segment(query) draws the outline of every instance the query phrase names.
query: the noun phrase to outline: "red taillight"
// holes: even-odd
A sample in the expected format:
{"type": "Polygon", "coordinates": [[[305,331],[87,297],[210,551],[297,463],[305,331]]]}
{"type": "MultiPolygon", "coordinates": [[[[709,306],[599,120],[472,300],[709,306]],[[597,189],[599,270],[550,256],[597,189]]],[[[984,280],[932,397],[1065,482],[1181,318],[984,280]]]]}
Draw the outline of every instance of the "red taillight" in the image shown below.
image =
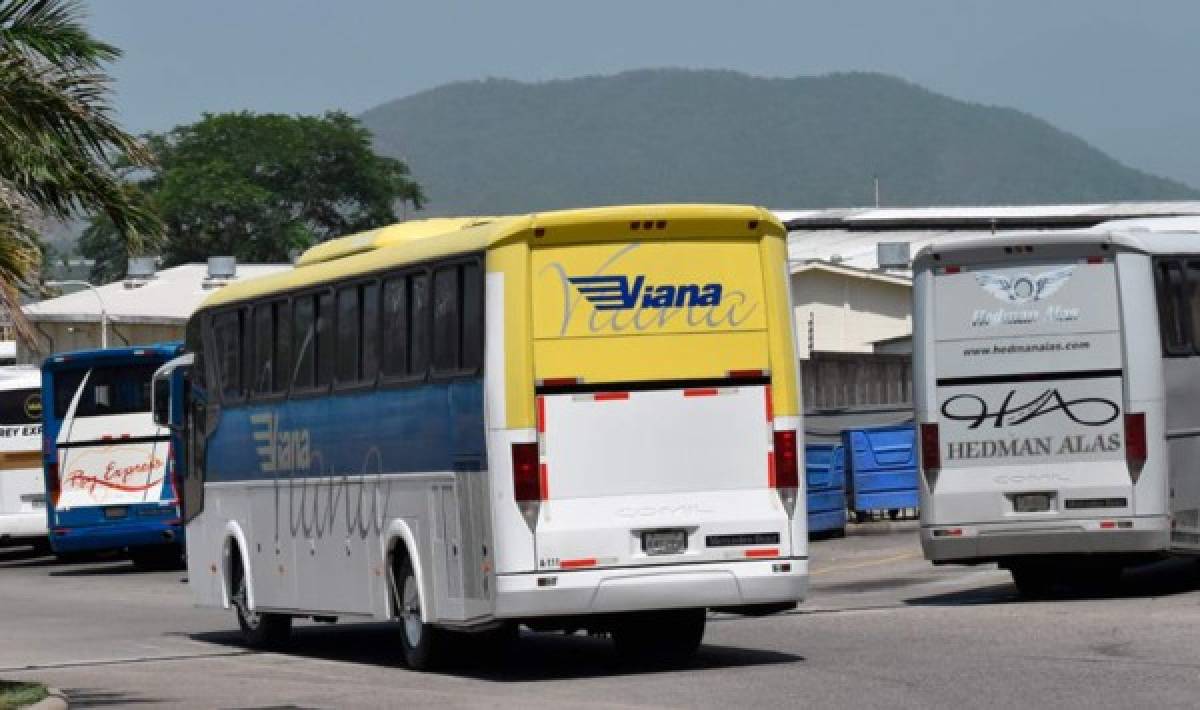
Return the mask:
{"type": "Polygon", "coordinates": [[[1124,419],[1125,449],[1126,457],[1132,479],[1136,483],[1142,468],[1148,456],[1145,419],[1145,413],[1126,413],[1124,419]]]}
{"type": "Polygon", "coordinates": [[[774,474],[773,485],[777,488],[789,488],[794,489],[799,487],[797,448],[797,433],[793,430],[775,430],[774,435],[774,474]]]}
{"type": "Polygon", "coordinates": [[[512,459],[514,496],[516,501],[521,502],[540,501],[546,499],[540,469],[538,444],[534,442],[512,444],[512,459]]]}
{"type": "Polygon", "coordinates": [[[940,453],[939,427],[937,423],[920,423],[920,440],[922,468],[928,472],[936,471],[941,468],[940,453]]]}
{"type": "Polygon", "coordinates": [[[61,490],[61,484],[59,476],[59,467],[57,462],[47,464],[46,468],[47,488],[48,498],[52,505],[56,505],[60,496],[61,490]]]}

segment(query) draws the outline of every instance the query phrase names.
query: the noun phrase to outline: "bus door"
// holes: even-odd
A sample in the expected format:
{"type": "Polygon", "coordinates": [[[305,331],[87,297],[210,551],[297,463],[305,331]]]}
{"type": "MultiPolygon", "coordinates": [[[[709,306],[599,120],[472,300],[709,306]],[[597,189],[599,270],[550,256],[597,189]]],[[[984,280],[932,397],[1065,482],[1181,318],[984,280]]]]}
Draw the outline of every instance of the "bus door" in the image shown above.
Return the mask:
{"type": "Polygon", "coordinates": [[[791,547],[790,509],[773,488],[777,458],[795,463],[796,434],[780,442],[773,429],[763,276],[758,240],[666,241],[549,247],[533,250],[536,401],[540,506],[534,535],[538,568],[576,569],[789,556],[791,547]]]}

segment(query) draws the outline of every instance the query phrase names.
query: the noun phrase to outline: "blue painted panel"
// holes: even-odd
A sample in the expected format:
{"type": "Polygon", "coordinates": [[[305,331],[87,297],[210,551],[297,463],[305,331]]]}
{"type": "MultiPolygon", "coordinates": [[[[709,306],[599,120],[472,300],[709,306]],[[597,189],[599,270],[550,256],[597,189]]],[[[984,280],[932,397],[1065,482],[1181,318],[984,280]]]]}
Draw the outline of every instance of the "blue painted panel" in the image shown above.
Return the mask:
{"type": "Polygon", "coordinates": [[[449,383],[429,383],[415,386],[343,393],[223,408],[207,447],[206,480],[212,482],[296,477],[486,469],[482,378],[473,378],[449,383]]]}
{"type": "Polygon", "coordinates": [[[844,446],[835,444],[817,443],[806,445],[806,482],[809,490],[822,490],[832,488],[845,488],[844,446]]]}
{"type": "Polygon", "coordinates": [[[844,509],[839,508],[838,510],[814,513],[810,512],[807,519],[808,523],[808,534],[827,532],[844,529],[846,525],[846,514],[844,509]]]}
{"type": "Polygon", "coordinates": [[[845,490],[840,488],[836,489],[814,492],[809,492],[806,497],[808,511],[811,516],[814,512],[841,511],[845,511],[845,490]]]}

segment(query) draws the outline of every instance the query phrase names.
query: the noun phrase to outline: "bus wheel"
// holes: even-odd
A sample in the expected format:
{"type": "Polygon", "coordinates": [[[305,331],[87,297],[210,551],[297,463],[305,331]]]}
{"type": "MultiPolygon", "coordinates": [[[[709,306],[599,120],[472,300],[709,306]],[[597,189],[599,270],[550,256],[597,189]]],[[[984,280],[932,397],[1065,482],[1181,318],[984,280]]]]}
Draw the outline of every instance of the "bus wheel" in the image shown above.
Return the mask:
{"type": "Polygon", "coordinates": [[[249,608],[248,599],[248,589],[245,577],[238,564],[235,568],[235,592],[231,599],[237,618],[243,639],[248,646],[257,649],[277,648],[286,643],[290,636],[292,628],[292,617],[287,615],[254,611],[249,608]]]}
{"type": "Polygon", "coordinates": [[[1055,584],[1055,578],[1047,568],[1031,565],[1018,565],[1010,568],[1011,575],[1019,593],[1023,597],[1029,599],[1041,599],[1050,596],[1055,584]]]}
{"type": "Polygon", "coordinates": [[[433,666],[436,660],[438,648],[443,640],[441,630],[423,621],[418,581],[412,564],[406,552],[402,551],[398,553],[395,579],[395,591],[398,613],[401,623],[401,642],[405,663],[411,670],[426,670],[433,666]]]}
{"type": "Polygon", "coordinates": [[[685,609],[654,612],[642,614],[632,614],[621,620],[613,630],[613,638],[617,653],[623,659],[654,663],[672,663],[688,659],[698,650],[704,634],[706,618],[705,609],[685,609]]]}

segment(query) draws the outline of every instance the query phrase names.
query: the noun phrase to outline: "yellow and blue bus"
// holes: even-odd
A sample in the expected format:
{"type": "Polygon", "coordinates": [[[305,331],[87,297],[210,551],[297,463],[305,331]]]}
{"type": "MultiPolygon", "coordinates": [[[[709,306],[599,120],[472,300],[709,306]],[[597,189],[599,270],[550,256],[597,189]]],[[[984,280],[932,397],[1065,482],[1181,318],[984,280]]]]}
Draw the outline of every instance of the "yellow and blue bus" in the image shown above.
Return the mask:
{"type": "Polygon", "coordinates": [[[511,638],[519,623],[536,630],[585,628],[612,634],[619,650],[636,655],[685,655],[699,647],[708,609],[757,614],[792,608],[807,590],[806,524],[797,455],[803,445],[786,267],[785,230],[766,210],[744,206],[659,205],[585,209],[509,217],[438,219],[400,224],[324,243],[305,252],[293,271],[233,284],[211,295],[188,324],[188,345],[194,357],[184,415],[190,460],[184,485],[190,583],[202,604],[232,608],[249,643],[271,645],[287,638],[293,617],[401,620],[400,645],[410,667],[426,667],[449,631],[511,638]]]}

